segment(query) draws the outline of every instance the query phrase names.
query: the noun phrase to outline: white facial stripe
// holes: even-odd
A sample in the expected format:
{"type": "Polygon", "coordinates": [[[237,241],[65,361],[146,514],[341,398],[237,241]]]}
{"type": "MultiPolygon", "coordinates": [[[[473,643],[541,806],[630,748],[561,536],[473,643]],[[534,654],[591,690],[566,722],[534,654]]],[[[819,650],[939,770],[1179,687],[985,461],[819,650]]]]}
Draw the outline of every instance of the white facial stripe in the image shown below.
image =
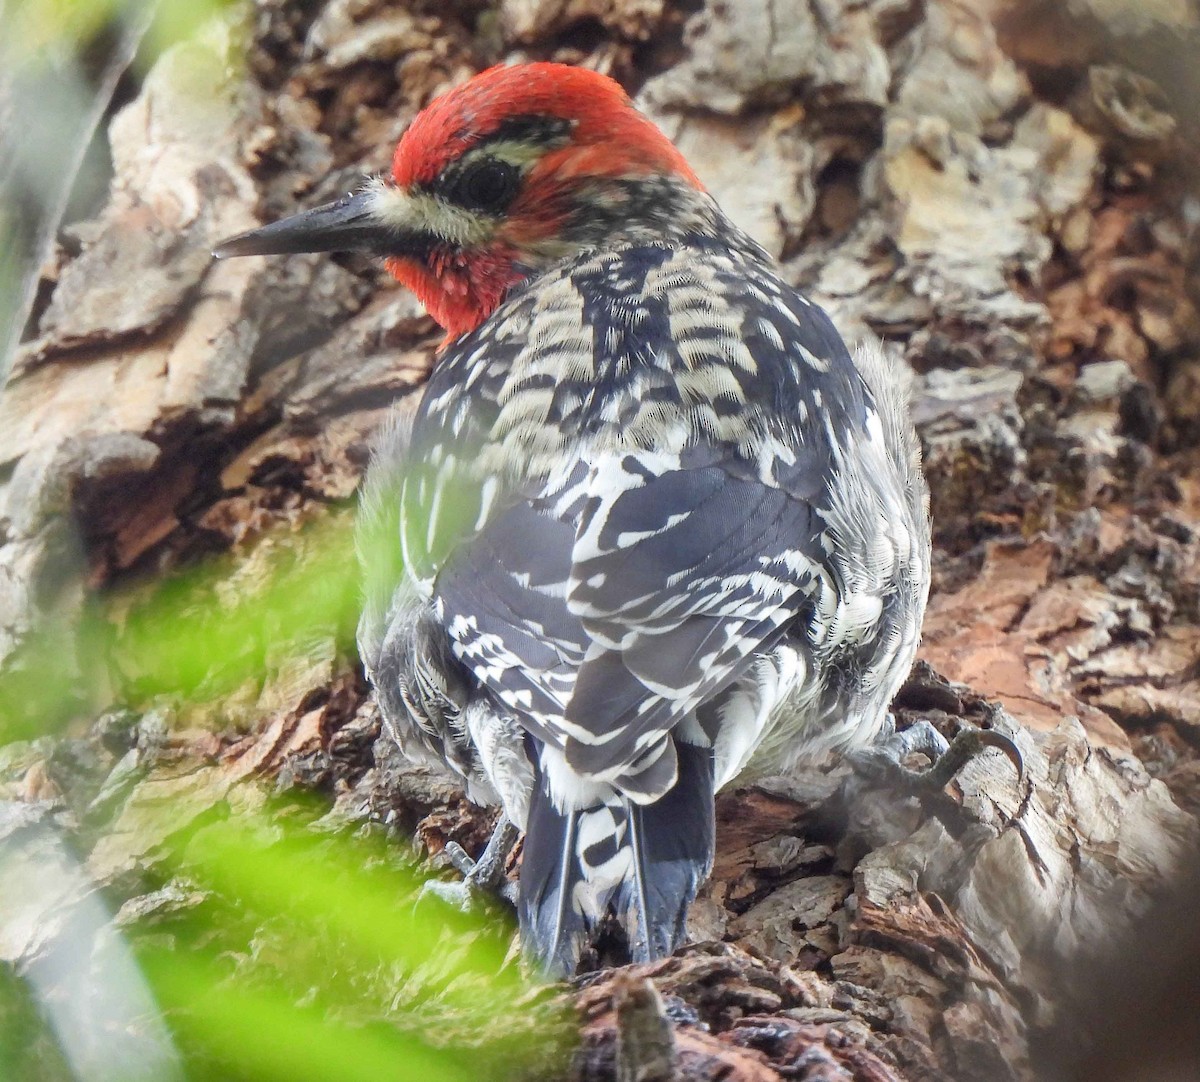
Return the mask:
{"type": "Polygon", "coordinates": [[[461,207],[441,201],[432,195],[422,192],[408,193],[378,177],[370,182],[373,214],[386,226],[400,232],[430,233],[444,238],[453,246],[468,247],[484,244],[492,238],[496,222],[485,215],[477,215],[461,207]]]}
{"type": "Polygon", "coordinates": [[[533,164],[549,149],[546,145],[533,142],[516,140],[496,140],[485,144],[462,155],[459,163],[466,163],[478,158],[492,158],[524,169],[533,164]]]}
{"type": "MultiPolygon", "coordinates": [[[[494,237],[496,220],[487,214],[477,213],[423,191],[407,191],[394,185],[381,176],[370,180],[367,188],[373,196],[373,212],[383,224],[400,232],[427,232],[443,237],[451,244],[462,248],[485,244],[494,237]]],[[[488,158],[516,167],[525,173],[548,151],[565,144],[570,138],[564,137],[548,141],[509,139],[492,140],[464,153],[454,165],[456,170],[468,167],[475,159],[488,158]]]]}

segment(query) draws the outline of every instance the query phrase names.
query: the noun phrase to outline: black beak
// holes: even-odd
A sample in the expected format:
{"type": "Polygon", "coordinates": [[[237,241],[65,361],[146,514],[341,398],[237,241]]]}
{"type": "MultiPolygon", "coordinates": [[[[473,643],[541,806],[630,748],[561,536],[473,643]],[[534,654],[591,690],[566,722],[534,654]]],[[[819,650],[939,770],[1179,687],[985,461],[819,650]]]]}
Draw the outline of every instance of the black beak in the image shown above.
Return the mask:
{"type": "Polygon", "coordinates": [[[220,259],[237,256],[291,254],[357,250],[381,254],[391,254],[405,247],[403,235],[380,222],[376,209],[376,194],[370,189],[226,239],[213,249],[213,255],[220,259]]]}

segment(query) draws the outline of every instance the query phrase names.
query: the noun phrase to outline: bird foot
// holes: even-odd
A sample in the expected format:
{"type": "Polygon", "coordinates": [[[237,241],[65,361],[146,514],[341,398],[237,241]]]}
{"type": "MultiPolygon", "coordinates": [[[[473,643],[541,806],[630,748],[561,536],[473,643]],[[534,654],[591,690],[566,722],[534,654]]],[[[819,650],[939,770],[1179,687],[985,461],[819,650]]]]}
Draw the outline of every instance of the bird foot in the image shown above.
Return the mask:
{"type": "Polygon", "coordinates": [[[1021,753],[1012,739],[997,730],[972,728],[961,732],[949,742],[927,721],[921,719],[902,732],[897,732],[889,715],[888,726],[874,746],[850,754],[847,758],[855,772],[868,781],[897,788],[916,795],[941,791],[968,762],[988,748],[994,748],[1004,753],[1014,765],[1020,783],[1025,777],[1025,768],[1021,753]],[[926,754],[932,765],[925,769],[914,769],[904,765],[904,758],[915,752],[926,754]]]}
{"type": "Polygon", "coordinates": [[[508,879],[505,873],[507,859],[519,836],[519,830],[503,815],[496,825],[483,853],[476,862],[461,846],[452,841],[447,844],[444,851],[449,860],[463,876],[463,882],[449,882],[429,879],[422,887],[421,897],[432,896],[464,912],[472,911],[481,900],[499,899],[515,908],[517,897],[517,884],[508,879]]]}

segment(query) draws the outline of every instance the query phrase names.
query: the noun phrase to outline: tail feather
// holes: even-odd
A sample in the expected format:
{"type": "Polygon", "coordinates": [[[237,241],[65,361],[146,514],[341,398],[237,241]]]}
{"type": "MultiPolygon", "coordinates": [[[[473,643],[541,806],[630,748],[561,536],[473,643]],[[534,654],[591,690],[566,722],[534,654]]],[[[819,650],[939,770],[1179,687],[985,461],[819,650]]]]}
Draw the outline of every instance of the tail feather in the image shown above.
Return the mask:
{"type": "Polygon", "coordinates": [[[712,750],[680,744],[677,784],[662,798],[649,805],[635,805],[614,790],[609,798],[586,809],[562,812],[555,807],[540,776],[531,802],[521,869],[520,918],[524,948],[547,973],[557,976],[573,975],[587,942],[611,913],[624,929],[633,961],[648,961],[669,954],[683,942],[688,908],[712,866],[714,836],[712,750]]]}

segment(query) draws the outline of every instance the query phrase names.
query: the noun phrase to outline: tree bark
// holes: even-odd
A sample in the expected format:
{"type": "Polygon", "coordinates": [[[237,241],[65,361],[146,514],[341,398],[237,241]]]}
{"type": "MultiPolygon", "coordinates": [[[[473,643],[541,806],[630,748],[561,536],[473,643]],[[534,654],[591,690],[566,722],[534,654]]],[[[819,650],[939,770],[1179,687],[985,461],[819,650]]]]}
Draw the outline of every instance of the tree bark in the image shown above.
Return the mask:
{"type": "MultiPolygon", "coordinates": [[[[223,552],[222,572],[199,589],[218,612],[256,595],[281,557],[302,565],[316,543],[306,525],[346,521],[373,433],[396,401],[414,404],[440,335],[412,298],[364,260],[310,256],[211,262],[216,240],[354,187],[363,174],[385,171],[396,139],[429,98],[488,63],[524,56],[586,64],[615,75],[682,149],[713,194],[853,340],[870,332],[901,348],[913,372],[913,404],[933,500],[935,577],[919,667],[896,702],[900,724],[926,718],[948,734],[983,723],[1011,734],[1025,770],[989,749],[943,791],[917,796],[862,786],[841,764],[720,796],[716,870],[692,914],[693,945],[659,964],[598,973],[567,992],[580,1020],[573,1079],[1013,1080],[1102,1076],[1083,1057],[1110,1046],[1130,967],[1151,966],[1145,1003],[1170,986],[1192,943],[1182,931],[1178,956],[1151,950],[1188,886],[1200,805],[1200,323],[1195,306],[1196,9],[1184,0],[746,0],[504,0],[500,4],[261,0],[244,24],[222,24],[164,56],[109,125],[114,175],[105,207],[63,231],[0,407],[0,666],[40,686],[53,679],[55,734],[0,748],[1,841],[35,819],[60,826],[83,853],[90,881],[149,913],[165,901],[137,891],[169,840],[219,807],[258,806],[263,786],[321,792],[340,821],[391,823],[436,855],[451,839],[476,852],[490,824],[447,780],[404,763],[383,737],[353,656],[347,620],[333,620],[281,657],[268,626],[248,649],[265,665],[226,684],[201,671],[189,696],[145,684],[123,615],[154,598],[181,569],[223,552]]],[[[1171,1018],[1133,1013],[1117,1053],[1103,1058],[1104,1078],[1145,1078],[1158,1056],[1200,1069],[1195,1021],[1153,1038],[1171,1018]]],[[[55,925],[45,898],[0,900],[0,955],[18,967],[36,955],[55,925]]]]}

